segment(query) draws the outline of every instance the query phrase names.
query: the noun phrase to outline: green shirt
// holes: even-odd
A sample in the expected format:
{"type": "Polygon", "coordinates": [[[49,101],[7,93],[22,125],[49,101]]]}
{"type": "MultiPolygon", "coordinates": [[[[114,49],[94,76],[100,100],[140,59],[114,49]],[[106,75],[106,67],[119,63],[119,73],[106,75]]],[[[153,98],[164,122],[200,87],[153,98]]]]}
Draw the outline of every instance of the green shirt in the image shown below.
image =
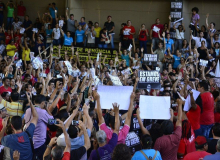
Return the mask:
{"type": "Polygon", "coordinates": [[[15,8],[10,8],[8,5],[7,9],[8,9],[7,17],[13,17],[14,9],[15,8]]]}

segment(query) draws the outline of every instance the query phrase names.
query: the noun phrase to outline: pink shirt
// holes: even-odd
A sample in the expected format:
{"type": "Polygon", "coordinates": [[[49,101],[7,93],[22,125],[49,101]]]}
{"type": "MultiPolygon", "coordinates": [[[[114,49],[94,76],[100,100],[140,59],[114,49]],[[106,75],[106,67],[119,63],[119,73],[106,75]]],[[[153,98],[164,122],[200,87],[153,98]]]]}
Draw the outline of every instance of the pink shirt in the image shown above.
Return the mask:
{"type": "MultiPolygon", "coordinates": [[[[126,125],[124,125],[124,126],[119,132],[118,136],[118,140],[117,144],[121,144],[121,143],[125,144],[125,140],[130,129],[130,126],[126,125]]],[[[107,127],[105,123],[103,123],[99,126],[100,128],[100,129],[104,131],[106,133],[107,139],[107,144],[112,137],[113,131],[113,130],[107,127]]]]}

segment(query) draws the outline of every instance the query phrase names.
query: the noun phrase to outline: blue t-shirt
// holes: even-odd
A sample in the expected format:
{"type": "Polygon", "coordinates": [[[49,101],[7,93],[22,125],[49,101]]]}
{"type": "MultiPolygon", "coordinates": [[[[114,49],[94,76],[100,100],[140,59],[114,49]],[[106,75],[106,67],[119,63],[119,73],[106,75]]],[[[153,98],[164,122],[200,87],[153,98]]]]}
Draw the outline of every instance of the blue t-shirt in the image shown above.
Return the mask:
{"type": "Polygon", "coordinates": [[[179,57],[175,55],[173,55],[174,61],[173,68],[175,69],[179,66],[181,57],[179,57]]]}
{"type": "Polygon", "coordinates": [[[129,66],[129,62],[130,58],[129,60],[129,55],[123,55],[122,53],[121,58],[125,60],[126,60],[126,66],[129,66]]]}
{"type": "MultiPolygon", "coordinates": [[[[137,151],[136,153],[135,151],[134,157],[133,155],[132,160],[146,160],[146,159],[143,154],[139,151],[137,151]]],[[[153,149],[143,149],[145,150],[141,150],[148,156],[148,158],[152,157],[153,158],[156,151],[153,149]]],[[[162,160],[162,159],[161,155],[159,151],[157,151],[157,155],[155,159],[156,160],[162,160]]]]}
{"type": "Polygon", "coordinates": [[[166,47],[166,51],[169,47],[171,52],[172,52],[172,44],[174,44],[174,41],[171,39],[167,40],[167,38],[165,38],[166,47]]]}
{"type": "Polygon", "coordinates": [[[52,8],[49,8],[50,14],[52,17],[52,18],[56,18],[55,15],[55,11],[56,9],[58,12],[58,8],[56,7],[55,6],[55,10],[52,8]]]}
{"type": "MultiPolygon", "coordinates": [[[[6,147],[10,148],[10,154],[12,160],[13,158],[13,152],[16,150],[20,152],[20,160],[31,160],[33,155],[32,154],[32,150],[28,134],[25,132],[20,132],[22,133],[15,134],[11,134],[3,137],[1,141],[1,144],[6,147]]],[[[35,126],[32,122],[27,129],[26,131],[30,134],[33,139],[34,129],[35,131],[35,126]]]]}
{"type": "Polygon", "coordinates": [[[71,46],[73,41],[73,38],[72,37],[68,37],[65,33],[64,35],[64,45],[71,46]]]}
{"type": "Polygon", "coordinates": [[[51,29],[46,29],[46,35],[50,37],[52,34],[53,30],[51,29]]]}
{"type": "Polygon", "coordinates": [[[85,31],[83,30],[79,31],[78,29],[75,33],[76,37],[76,42],[79,43],[83,42],[84,40],[84,35],[85,31]]]}

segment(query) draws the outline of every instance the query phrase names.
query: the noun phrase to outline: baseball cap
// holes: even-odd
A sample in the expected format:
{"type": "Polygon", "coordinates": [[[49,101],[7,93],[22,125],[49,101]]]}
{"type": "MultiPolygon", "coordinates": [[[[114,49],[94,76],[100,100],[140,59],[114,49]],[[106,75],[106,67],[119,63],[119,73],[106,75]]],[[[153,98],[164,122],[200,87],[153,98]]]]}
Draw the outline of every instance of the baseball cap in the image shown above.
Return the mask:
{"type": "Polygon", "coordinates": [[[195,141],[198,145],[202,145],[207,143],[207,141],[205,137],[203,136],[198,136],[195,140],[195,141]]]}

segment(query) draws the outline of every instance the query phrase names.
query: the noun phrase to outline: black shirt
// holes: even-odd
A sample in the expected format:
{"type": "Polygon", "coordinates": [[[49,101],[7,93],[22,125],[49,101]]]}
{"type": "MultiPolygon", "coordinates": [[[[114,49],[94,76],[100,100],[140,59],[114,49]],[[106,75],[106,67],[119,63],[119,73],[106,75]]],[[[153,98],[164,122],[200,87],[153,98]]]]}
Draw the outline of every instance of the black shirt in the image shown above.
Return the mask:
{"type": "Polygon", "coordinates": [[[114,22],[111,21],[109,24],[109,22],[105,22],[104,27],[106,28],[109,33],[113,33],[113,31],[111,32],[109,32],[111,29],[112,31],[112,29],[115,25],[114,26],[114,22]]]}
{"type": "Polygon", "coordinates": [[[216,147],[218,140],[219,139],[212,139],[208,144],[208,151],[206,151],[212,154],[215,154],[217,152],[216,147]]]}
{"type": "Polygon", "coordinates": [[[207,56],[206,49],[201,49],[201,47],[199,47],[198,50],[199,55],[199,59],[203,59],[206,60],[207,56]]]}
{"type": "Polygon", "coordinates": [[[80,160],[82,157],[86,152],[86,148],[83,146],[77,149],[75,149],[70,152],[71,158],[69,159],[80,160]]]}

